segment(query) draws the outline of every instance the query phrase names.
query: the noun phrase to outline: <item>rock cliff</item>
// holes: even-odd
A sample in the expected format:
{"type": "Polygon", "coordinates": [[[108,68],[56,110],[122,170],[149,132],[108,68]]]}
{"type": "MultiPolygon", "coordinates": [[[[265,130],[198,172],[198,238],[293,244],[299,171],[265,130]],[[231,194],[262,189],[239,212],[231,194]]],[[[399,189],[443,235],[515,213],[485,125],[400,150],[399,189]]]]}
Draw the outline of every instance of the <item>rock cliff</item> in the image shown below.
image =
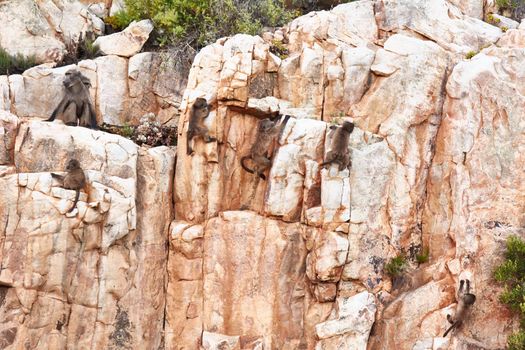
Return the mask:
{"type": "MultiPolygon", "coordinates": [[[[492,6],[490,1],[403,0],[360,0],[297,18],[284,28],[260,36],[234,35],[201,49],[187,78],[158,66],[159,54],[117,48],[129,35],[98,39],[107,43],[107,55],[76,65],[93,82],[91,92],[99,120],[116,124],[135,123],[145,113],[154,111],[161,122],[178,122],[178,147],[146,148],[122,137],[104,132],[44,122],[60,99],[62,76],[69,67],[54,68],[49,62],[20,74],[0,77],[0,349],[284,349],[412,349],[502,349],[518,322],[496,297],[503,290],[493,281],[493,269],[503,259],[504,242],[510,234],[525,236],[525,22],[505,31],[481,20],[492,6]],[[241,169],[240,158],[249,152],[260,118],[277,113],[292,115],[270,152],[274,160],[266,181],[241,169]],[[351,169],[320,168],[333,135],[331,125],[349,117],[356,126],[350,137],[351,169]],[[198,97],[206,97],[212,108],[206,123],[217,142],[196,141],[192,157],[186,154],[186,133],[192,102],[198,97]],[[445,338],[441,336],[448,326],[446,315],[456,307],[456,290],[461,279],[469,279],[478,298],[468,322],[445,338]],[[66,213],[76,193],[59,187],[49,173],[62,171],[69,157],[79,159],[89,181],[74,212],[66,213]],[[408,258],[408,270],[394,277],[385,272],[385,265],[399,254],[408,258]],[[429,260],[418,263],[416,256],[428,251],[429,260]]],[[[87,1],[109,12],[112,1],[87,1]]],[[[7,12],[10,23],[20,23],[7,2],[7,12]]],[[[8,47],[6,29],[0,29],[0,44],[8,47]]]]}

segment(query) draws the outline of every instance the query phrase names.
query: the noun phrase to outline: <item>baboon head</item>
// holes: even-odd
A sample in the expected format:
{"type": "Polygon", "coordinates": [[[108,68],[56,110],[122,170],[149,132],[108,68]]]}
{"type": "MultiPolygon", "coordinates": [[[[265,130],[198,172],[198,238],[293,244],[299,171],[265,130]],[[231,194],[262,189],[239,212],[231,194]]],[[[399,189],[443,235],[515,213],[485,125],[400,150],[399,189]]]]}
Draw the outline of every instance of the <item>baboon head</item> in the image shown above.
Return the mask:
{"type": "Polygon", "coordinates": [[[272,121],[268,118],[265,118],[259,122],[259,130],[262,132],[267,132],[269,131],[275,126],[276,122],[277,121],[272,121]]]}
{"type": "Polygon", "coordinates": [[[74,159],[70,159],[67,164],[66,166],[66,170],[69,171],[73,170],[78,169],[80,168],[80,164],[78,160],[74,159]]]}
{"type": "Polygon", "coordinates": [[[348,121],[344,121],[342,125],[342,128],[347,132],[351,134],[354,128],[354,124],[352,122],[348,121]]]}
{"type": "Polygon", "coordinates": [[[470,305],[474,304],[474,303],[476,300],[476,296],[473,294],[469,293],[465,293],[463,297],[463,300],[465,304],[470,305]]]}
{"type": "Polygon", "coordinates": [[[203,108],[207,107],[207,102],[205,98],[199,97],[194,101],[193,107],[196,108],[203,108]]]}
{"type": "Polygon", "coordinates": [[[85,77],[82,73],[75,68],[73,68],[68,70],[65,74],[65,78],[63,82],[64,86],[67,88],[69,88],[75,85],[75,84],[82,83],[89,87],[91,84],[89,78],[85,77]]]}

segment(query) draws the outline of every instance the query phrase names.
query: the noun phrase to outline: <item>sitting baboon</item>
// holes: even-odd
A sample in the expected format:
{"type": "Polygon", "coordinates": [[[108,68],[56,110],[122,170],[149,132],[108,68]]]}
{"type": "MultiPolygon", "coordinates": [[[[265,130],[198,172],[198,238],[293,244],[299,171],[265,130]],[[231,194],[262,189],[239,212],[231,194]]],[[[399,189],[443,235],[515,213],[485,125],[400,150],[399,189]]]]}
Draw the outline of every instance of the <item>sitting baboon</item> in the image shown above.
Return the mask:
{"type": "Polygon", "coordinates": [[[208,134],[208,129],[204,123],[204,119],[208,117],[209,113],[209,107],[207,102],[205,98],[198,97],[194,102],[191,108],[189,120],[189,124],[187,132],[187,155],[191,155],[193,151],[192,147],[190,146],[191,140],[197,137],[202,137],[205,141],[207,143],[216,141],[216,138],[210,137],[208,134]]]}
{"type": "Polygon", "coordinates": [[[50,118],[45,121],[52,121],[56,118],[63,120],[66,125],[73,126],[78,125],[94,129],[98,129],[96,115],[90,99],[89,88],[91,84],[89,79],[76,69],[72,68],[65,73],[65,78],[63,82],[65,89],[65,95],[53,112],[50,118]]]}
{"type": "Polygon", "coordinates": [[[265,181],[266,177],[263,172],[272,165],[272,163],[268,155],[269,149],[273,140],[282,133],[283,130],[290,117],[289,115],[286,115],[284,119],[281,123],[278,123],[279,117],[274,120],[266,118],[259,121],[255,140],[248,155],[242,157],[240,161],[244,170],[253,174],[255,173],[265,181]],[[244,164],[247,159],[251,159],[255,165],[253,170],[249,168],[244,164]]]}
{"type": "Polygon", "coordinates": [[[466,278],[466,288],[467,289],[463,290],[465,280],[460,280],[460,286],[458,290],[458,299],[459,297],[457,308],[453,318],[449,313],[447,317],[448,322],[452,324],[446,331],[442,337],[446,337],[449,332],[453,329],[461,325],[467,314],[467,312],[476,300],[476,296],[470,292],[470,281],[466,278]]]}
{"type": "Polygon", "coordinates": [[[81,169],[79,161],[75,159],[70,159],[66,166],[66,175],[59,175],[51,172],[52,177],[56,179],[61,182],[61,186],[66,189],[76,190],[76,194],[73,205],[68,211],[69,214],[75,208],[79,198],[80,190],[85,187],[86,181],[85,175],[82,169],[81,169]]]}
{"type": "Polygon", "coordinates": [[[351,162],[349,153],[348,146],[349,137],[352,132],[354,128],[354,124],[349,121],[344,121],[342,126],[336,128],[331,144],[330,150],[326,153],[325,161],[321,165],[323,168],[332,163],[336,163],[339,164],[339,172],[351,166],[351,162]]]}

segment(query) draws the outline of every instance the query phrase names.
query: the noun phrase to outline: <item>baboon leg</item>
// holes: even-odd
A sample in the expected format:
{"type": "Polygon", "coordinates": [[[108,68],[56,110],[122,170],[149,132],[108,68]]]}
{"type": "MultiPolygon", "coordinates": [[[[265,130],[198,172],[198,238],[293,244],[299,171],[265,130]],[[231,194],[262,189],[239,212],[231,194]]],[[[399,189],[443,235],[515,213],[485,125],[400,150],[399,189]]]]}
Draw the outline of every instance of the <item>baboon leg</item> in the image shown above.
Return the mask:
{"type": "Polygon", "coordinates": [[[193,132],[188,130],[186,136],[187,140],[186,144],[187,146],[187,155],[191,155],[193,152],[193,150],[191,146],[191,140],[192,140],[194,136],[193,132]]]}
{"type": "Polygon", "coordinates": [[[87,103],[88,108],[90,125],[92,129],[98,130],[97,120],[96,117],[96,113],[91,103],[87,102],[86,105],[87,103]]]}
{"type": "Polygon", "coordinates": [[[466,292],[467,294],[470,293],[470,280],[468,279],[466,279],[466,292]]]}
{"type": "Polygon", "coordinates": [[[328,165],[330,165],[333,161],[334,163],[335,156],[333,152],[334,151],[328,151],[325,157],[326,160],[320,165],[323,169],[324,168],[328,165]]]}
{"type": "Polygon", "coordinates": [[[49,119],[45,120],[46,121],[52,121],[59,115],[63,114],[69,104],[69,101],[66,96],[60,101],[60,103],[59,104],[52,113],[49,119]]]}
{"type": "Polygon", "coordinates": [[[464,280],[460,280],[460,286],[458,291],[459,293],[457,294],[462,294],[463,289],[464,285],[465,280],[464,282],[464,280]]]}
{"type": "Polygon", "coordinates": [[[96,116],[92,107],[90,103],[84,101],[82,110],[80,116],[80,126],[89,128],[93,129],[97,129],[98,127],[96,121],[96,116]]]}
{"type": "Polygon", "coordinates": [[[255,170],[258,175],[264,180],[266,180],[266,176],[263,173],[264,171],[270,167],[271,167],[271,160],[264,156],[257,156],[253,158],[253,160],[256,165],[255,170]]]}
{"type": "Polygon", "coordinates": [[[52,178],[58,179],[57,180],[62,182],[64,178],[64,176],[62,175],[57,174],[53,173],[51,173],[52,178]]]}
{"type": "Polygon", "coordinates": [[[347,154],[346,154],[342,156],[341,159],[339,167],[339,171],[341,171],[349,168],[351,163],[350,156],[347,154]]]}
{"type": "Polygon", "coordinates": [[[63,120],[66,125],[71,126],[77,126],[78,124],[78,120],[76,112],[77,112],[77,106],[75,102],[70,100],[69,100],[65,109],[61,116],[59,116],[59,119],[63,120]]]}

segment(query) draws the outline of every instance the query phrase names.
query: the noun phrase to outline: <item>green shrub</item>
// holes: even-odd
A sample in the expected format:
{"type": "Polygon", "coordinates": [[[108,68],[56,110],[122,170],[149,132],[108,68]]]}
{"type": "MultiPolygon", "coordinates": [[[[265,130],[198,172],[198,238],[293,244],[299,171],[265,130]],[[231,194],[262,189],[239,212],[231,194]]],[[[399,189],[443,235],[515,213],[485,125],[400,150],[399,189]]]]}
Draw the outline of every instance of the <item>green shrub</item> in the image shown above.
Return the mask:
{"type": "Polygon", "coordinates": [[[407,263],[406,258],[402,255],[398,255],[390,260],[384,267],[385,272],[388,274],[392,277],[396,277],[402,274],[406,268],[407,263]]]}
{"type": "Polygon", "coordinates": [[[521,1],[519,0],[496,0],[496,5],[501,9],[514,9],[519,6],[521,1]]]}
{"type": "Polygon", "coordinates": [[[285,59],[289,56],[289,51],[286,47],[282,42],[277,40],[273,40],[271,45],[269,49],[271,53],[275,54],[276,55],[281,59],[285,59]]]}
{"type": "Polygon", "coordinates": [[[419,263],[417,264],[422,264],[428,262],[430,253],[428,248],[424,248],[420,253],[416,255],[416,261],[419,263]]]}
{"type": "Polygon", "coordinates": [[[466,59],[470,59],[474,57],[478,52],[474,51],[469,51],[465,56],[466,59]]]}
{"type": "Polygon", "coordinates": [[[182,40],[194,47],[199,47],[213,42],[221,37],[238,33],[257,34],[265,26],[282,26],[300,13],[285,8],[282,0],[152,0],[148,1],[140,0],[124,0],[126,8],[113,16],[106,18],[106,23],[117,29],[123,29],[134,20],[149,19],[153,21],[156,33],[157,42],[160,46],[172,44],[178,44],[182,40]]]}
{"type": "Polygon", "coordinates": [[[28,69],[38,64],[35,55],[28,56],[24,56],[21,54],[14,55],[10,55],[6,50],[0,47],[0,75],[14,74],[18,74],[23,72],[28,69]]]}
{"type": "Polygon", "coordinates": [[[495,279],[504,285],[504,290],[500,297],[501,302],[509,306],[509,308],[519,315],[521,323],[521,330],[509,337],[508,342],[509,350],[525,350],[525,241],[516,236],[510,236],[507,241],[507,249],[505,255],[505,260],[501,265],[497,267],[494,273],[495,279]]]}

